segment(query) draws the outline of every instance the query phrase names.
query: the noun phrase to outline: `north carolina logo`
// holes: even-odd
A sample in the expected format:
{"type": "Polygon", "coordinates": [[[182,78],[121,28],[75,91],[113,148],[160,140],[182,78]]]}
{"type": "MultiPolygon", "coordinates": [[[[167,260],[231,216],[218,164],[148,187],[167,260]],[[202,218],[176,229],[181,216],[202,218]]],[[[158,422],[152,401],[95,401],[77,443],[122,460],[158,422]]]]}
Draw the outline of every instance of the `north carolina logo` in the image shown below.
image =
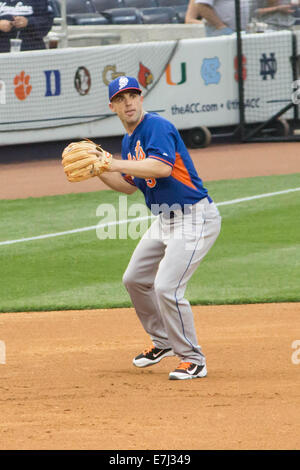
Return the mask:
{"type": "Polygon", "coordinates": [[[220,61],[218,57],[214,57],[212,58],[205,58],[202,63],[201,71],[201,75],[204,81],[205,85],[216,84],[220,83],[221,76],[220,72],[218,70],[220,66],[220,61]]]}
{"type": "Polygon", "coordinates": [[[145,66],[140,62],[140,66],[138,74],[138,80],[141,85],[145,88],[147,89],[147,87],[153,83],[153,79],[154,79],[153,75],[150,69],[145,66]]]}
{"type": "Polygon", "coordinates": [[[127,77],[122,76],[121,78],[120,76],[119,83],[119,90],[123,88],[128,84],[128,80],[127,77]]]}

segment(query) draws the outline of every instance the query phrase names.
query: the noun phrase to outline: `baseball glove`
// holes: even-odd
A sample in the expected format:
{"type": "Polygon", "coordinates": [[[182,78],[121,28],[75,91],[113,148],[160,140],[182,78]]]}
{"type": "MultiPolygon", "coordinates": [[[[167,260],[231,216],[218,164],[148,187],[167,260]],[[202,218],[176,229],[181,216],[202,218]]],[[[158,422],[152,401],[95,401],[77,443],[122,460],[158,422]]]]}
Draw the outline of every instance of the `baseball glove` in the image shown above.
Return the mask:
{"type": "Polygon", "coordinates": [[[62,166],[69,182],[78,182],[100,175],[109,169],[112,159],[112,155],[108,152],[104,151],[100,146],[88,139],[82,141],[70,143],[64,150],[62,154],[62,166]],[[100,158],[88,152],[98,150],[101,154],[100,158]]]}

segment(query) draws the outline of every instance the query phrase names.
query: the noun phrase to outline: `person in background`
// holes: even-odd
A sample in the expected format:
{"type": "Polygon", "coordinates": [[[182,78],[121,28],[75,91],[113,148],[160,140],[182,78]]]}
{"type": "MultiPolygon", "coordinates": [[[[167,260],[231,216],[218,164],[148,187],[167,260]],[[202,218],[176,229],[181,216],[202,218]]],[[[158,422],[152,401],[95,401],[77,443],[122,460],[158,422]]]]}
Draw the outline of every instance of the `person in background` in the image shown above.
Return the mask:
{"type": "MultiPolygon", "coordinates": [[[[235,0],[195,0],[195,4],[198,8],[198,15],[202,17],[205,21],[206,36],[212,36],[229,35],[235,32],[236,28],[235,15],[235,0]]],[[[242,30],[245,30],[249,19],[249,0],[241,0],[241,20],[242,30]]]]}
{"type": "Polygon", "coordinates": [[[185,23],[188,24],[203,24],[202,18],[199,14],[198,7],[199,6],[195,4],[195,0],[190,0],[188,6],[186,13],[185,19],[185,23]]]}
{"type": "Polygon", "coordinates": [[[45,49],[45,44],[43,39],[50,30],[53,24],[53,12],[47,0],[8,0],[4,1],[0,1],[0,52],[10,52],[10,39],[18,37],[22,40],[21,51],[27,50],[45,49]]]}
{"type": "Polygon", "coordinates": [[[296,20],[294,14],[299,3],[297,0],[292,2],[289,0],[258,0],[255,2],[256,8],[254,18],[258,21],[260,21],[268,25],[267,29],[268,31],[272,30],[276,31],[277,30],[287,29],[291,27],[295,24],[296,20]]]}

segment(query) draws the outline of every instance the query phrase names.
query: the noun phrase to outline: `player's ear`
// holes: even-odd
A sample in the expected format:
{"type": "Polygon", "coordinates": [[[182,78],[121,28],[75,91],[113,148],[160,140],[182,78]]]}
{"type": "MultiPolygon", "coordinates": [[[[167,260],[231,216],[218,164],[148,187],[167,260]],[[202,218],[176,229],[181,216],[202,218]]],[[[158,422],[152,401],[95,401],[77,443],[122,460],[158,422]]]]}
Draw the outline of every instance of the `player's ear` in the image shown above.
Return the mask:
{"type": "Polygon", "coordinates": [[[109,103],[109,106],[110,110],[114,112],[113,105],[110,101],[109,103]]]}

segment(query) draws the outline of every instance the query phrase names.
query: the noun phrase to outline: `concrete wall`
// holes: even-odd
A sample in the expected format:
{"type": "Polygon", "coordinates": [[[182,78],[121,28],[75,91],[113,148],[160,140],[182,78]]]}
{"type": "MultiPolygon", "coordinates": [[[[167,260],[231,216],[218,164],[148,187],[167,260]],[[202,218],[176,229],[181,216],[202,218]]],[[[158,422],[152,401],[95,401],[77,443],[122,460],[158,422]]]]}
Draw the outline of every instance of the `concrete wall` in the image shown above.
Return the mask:
{"type": "MultiPolygon", "coordinates": [[[[165,24],[163,25],[116,25],[94,26],[68,26],[67,31],[68,45],[71,47],[80,47],[113,44],[121,44],[159,41],[176,40],[190,38],[198,38],[205,37],[204,25],[180,24],[165,24]]],[[[46,39],[53,41],[58,41],[58,47],[62,47],[63,43],[61,36],[61,26],[54,26],[46,39]]]]}

